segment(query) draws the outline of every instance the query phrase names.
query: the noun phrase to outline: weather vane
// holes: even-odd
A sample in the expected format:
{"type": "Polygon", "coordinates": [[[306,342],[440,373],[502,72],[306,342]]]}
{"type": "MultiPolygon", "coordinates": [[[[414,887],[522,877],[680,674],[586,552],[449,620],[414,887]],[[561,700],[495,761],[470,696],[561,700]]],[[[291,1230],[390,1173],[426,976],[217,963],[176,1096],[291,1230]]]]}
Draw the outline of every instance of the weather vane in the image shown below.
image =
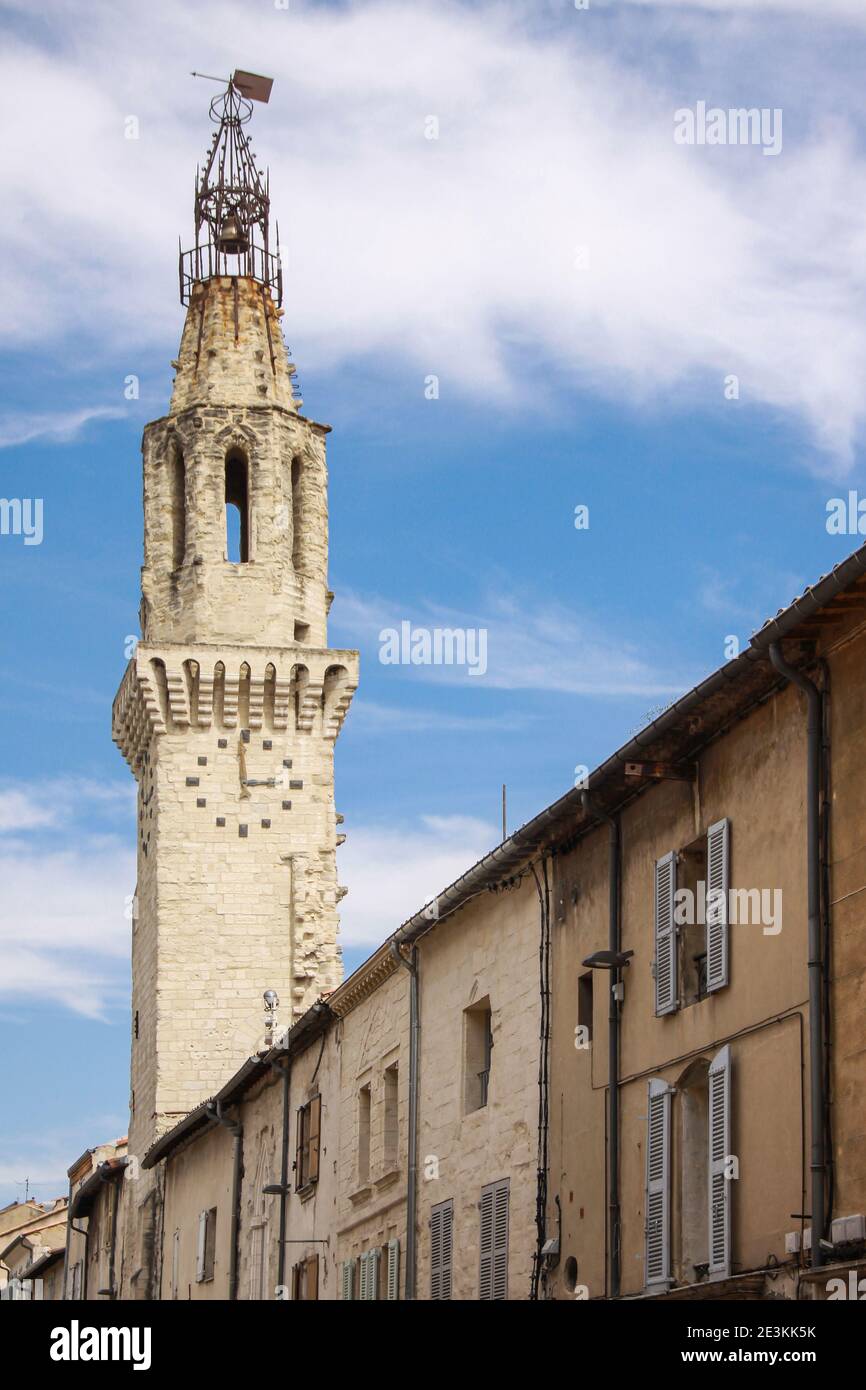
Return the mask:
{"type": "Polygon", "coordinates": [[[211,101],[210,114],[217,127],[203,169],[197,169],[195,195],[195,246],[178,257],[181,304],[188,305],[193,285],[220,275],[250,277],[271,290],[278,305],[282,304],[282,273],[280,264],[278,228],[275,253],[269,249],[269,183],[267,174],[258,168],[244,127],[252,116],[252,101],[269,102],[273,79],[236,69],[230,80],[197,73],[191,75],[224,84],[226,89],[211,101]]]}

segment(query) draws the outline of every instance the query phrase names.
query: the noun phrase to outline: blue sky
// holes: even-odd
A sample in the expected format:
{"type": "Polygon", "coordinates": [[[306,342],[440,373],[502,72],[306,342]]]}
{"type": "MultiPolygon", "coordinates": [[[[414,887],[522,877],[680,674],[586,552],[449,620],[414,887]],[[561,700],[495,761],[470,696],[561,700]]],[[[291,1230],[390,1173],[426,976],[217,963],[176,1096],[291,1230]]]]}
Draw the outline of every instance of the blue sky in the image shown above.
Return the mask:
{"type": "Polygon", "coordinates": [[[858,543],[826,532],[826,501],[859,484],[864,410],[866,209],[861,104],[866,18],[860,0],[593,3],[580,14],[572,4],[196,4],[119,7],[90,0],[52,12],[0,5],[6,40],[0,64],[7,241],[0,264],[4,352],[0,380],[0,494],[44,500],[42,545],[0,535],[2,761],[0,783],[0,1043],[3,1054],[0,1202],[14,1198],[27,1175],[39,1198],[62,1191],[66,1168],[85,1147],[125,1133],[128,1086],[128,930],[123,901],[134,889],[134,784],[110,739],[110,707],[137,619],[141,532],[141,426],[165,411],[182,321],[176,285],[177,234],[190,239],[192,175],[209,138],[209,88],[186,74],[242,66],[275,76],[272,104],[255,112],[254,147],[267,164],[288,268],[285,322],[310,416],[330,424],[332,643],[361,649],[361,684],[337,746],[337,803],[349,838],[340,853],[345,958],[350,965],[499,839],[500,784],[505,781],[512,829],[571,786],[576,764],[597,764],[650,714],[724,661],[725,649],[858,543]],[[488,675],[380,664],[378,631],[401,622],[488,630],[488,675]],[[701,102],[782,110],[784,147],[680,147],[673,142],[674,110],[701,102]],[[589,529],[574,529],[576,505],[589,506],[589,529]],[[129,374],[140,379],[139,399],[124,399],[129,374]],[[429,375],[439,377],[439,399],[424,398],[429,375]],[[724,396],[729,375],[739,377],[739,399],[724,396]]]}

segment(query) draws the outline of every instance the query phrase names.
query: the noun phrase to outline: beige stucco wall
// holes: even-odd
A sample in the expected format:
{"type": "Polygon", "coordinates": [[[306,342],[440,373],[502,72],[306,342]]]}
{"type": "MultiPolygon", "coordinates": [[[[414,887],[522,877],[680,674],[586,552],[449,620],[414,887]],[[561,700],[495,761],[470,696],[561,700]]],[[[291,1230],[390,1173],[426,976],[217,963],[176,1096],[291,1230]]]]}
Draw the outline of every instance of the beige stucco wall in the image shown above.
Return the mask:
{"type": "MultiPolygon", "coordinates": [[[[676,1087],[696,1058],[708,1060],[729,1040],[732,1054],[732,1145],[740,1173],[732,1188],[732,1268],[735,1273],[785,1261],[784,1235],[801,1224],[791,1214],[804,1210],[804,1146],[808,1154],[808,1104],[804,1120],[801,1085],[808,1088],[807,1058],[803,1060],[800,1029],[807,1030],[805,776],[805,709],[801,696],[787,688],[703,751],[695,783],[665,782],[653,787],[623,812],[622,947],[635,953],[626,971],[622,1021],[621,1110],[622,1293],[635,1294],[643,1288],[647,1081],[655,1076],[676,1087]],[[766,935],[759,924],[730,926],[730,984],[696,1004],[659,1019],[654,1015],[654,862],[671,850],[680,850],[724,816],[731,820],[731,887],[782,889],[782,931],[766,935]]],[[[590,1053],[576,1050],[577,984],[584,956],[607,945],[607,829],[602,827],[556,863],[557,922],[554,934],[554,1039],[552,1055],[552,1198],[558,1190],[563,1210],[562,1257],[550,1289],[565,1298],[564,1263],[568,1255],[578,1259],[578,1281],[593,1298],[605,1296],[605,1201],[608,974],[594,972],[594,1043],[590,1053]]],[[[674,1097],[672,1119],[674,1181],[672,1250],[677,1281],[694,1282],[694,1272],[678,1265],[680,1101],[674,1097]]]]}
{"type": "Polygon", "coordinates": [[[508,1299],[528,1297],[535,1241],[536,1155],[539,1038],[539,985],[538,978],[539,904],[531,875],[510,892],[483,895],[450,919],[442,921],[419,944],[422,1053],[419,1109],[418,1298],[430,1298],[430,1207],[450,1198],[454,1201],[453,1299],[471,1300],[478,1298],[479,1262],[479,1202],[483,1185],[509,1176],[510,1180],[508,1299]],[[494,1043],[487,1105],[470,1114],[463,1114],[464,1009],[489,995],[494,1043]]]}
{"type": "Polygon", "coordinates": [[[161,1281],[158,1296],[164,1299],[171,1298],[172,1245],[174,1232],[179,1231],[177,1298],[181,1300],[216,1300],[228,1298],[231,1246],[232,1209],[233,1139],[226,1126],[217,1125],[187,1145],[180,1148],[166,1160],[163,1231],[161,1250],[161,1281]],[[216,1207],[217,1211],[214,1269],[213,1280],[196,1283],[198,1230],[200,1212],[216,1207]]]}

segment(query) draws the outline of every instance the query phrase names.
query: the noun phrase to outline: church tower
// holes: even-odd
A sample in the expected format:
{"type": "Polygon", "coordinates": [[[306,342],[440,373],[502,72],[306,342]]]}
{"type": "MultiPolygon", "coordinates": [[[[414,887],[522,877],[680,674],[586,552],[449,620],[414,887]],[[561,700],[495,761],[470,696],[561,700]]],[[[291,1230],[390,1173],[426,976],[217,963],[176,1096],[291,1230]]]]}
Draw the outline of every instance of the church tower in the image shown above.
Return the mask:
{"type": "Polygon", "coordinates": [[[326,427],[303,416],[281,327],[282,272],[270,242],[268,184],[255,162],[245,128],[255,99],[268,100],[270,81],[238,73],[210,106],[217,128],[195,191],[196,244],[180,258],[180,299],[187,308],[169,413],[144,428],[144,563],[142,571],[141,637],[114,702],[113,736],[138,781],[138,874],[132,955],[133,999],[130,1152],[141,1158],[154,1140],[220,1087],[261,1041],[264,990],[278,991],[281,1022],[288,1024],[341,979],[335,852],[340,841],[333,789],[334,745],[357,683],[358,654],[328,647],[326,427]]]}

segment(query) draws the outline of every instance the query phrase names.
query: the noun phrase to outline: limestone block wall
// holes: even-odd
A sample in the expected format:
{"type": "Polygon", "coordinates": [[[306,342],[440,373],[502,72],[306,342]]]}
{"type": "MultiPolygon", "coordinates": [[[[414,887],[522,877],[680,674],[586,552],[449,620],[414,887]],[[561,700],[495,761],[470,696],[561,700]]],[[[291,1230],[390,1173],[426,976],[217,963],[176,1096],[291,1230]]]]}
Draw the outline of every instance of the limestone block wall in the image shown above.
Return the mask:
{"type": "MultiPolygon", "coordinates": [[[[336,1029],[339,1064],[339,1205],[336,1214],[336,1250],[338,1263],[384,1245],[393,1238],[400,1240],[400,1286],[402,1298],[405,1276],[405,1235],[408,1143],[409,975],[387,955],[373,983],[375,987],[355,1002],[351,998],[335,1001],[333,1007],[344,1012],[336,1029]],[[397,1135],[392,1151],[386,1144],[385,1072],[394,1066],[397,1070],[397,1135]],[[366,1172],[359,1170],[361,1110],[359,1096],[363,1088],[369,1088],[369,1162],[366,1172]]],[[[384,1261],[380,1261],[380,1288],[385,1272],[384,1261]]]]}
{"type": "Polygon", "coordinates": [[[142,630],[145,640],[256,642],[286,647],[296,640],[296,624],[307,628],[301,644],[325,646],[329,595],[327,584],[328,529],[325,442],[327,429],[288,410],[254,405],[201,405],[148,424],[143,435],[144,512],[145,533],[142,578],[142,630]],[[229,561],[226,516],[226,461],[235,457],[247,481],[248,549],[244,564],[229,561]]]}
{"type": "Polygon", "coordinates": [[[172,1269],[176,1268],[176,1295],[178,1300],[224,1300],[228,1298],[231,1250],[233,1149],[233,1137],[223,1125],[216,1125],[177,1151],[161,1166],[165,1169],[160,1267],[154,1297],[168,1299],[172,1297],[172,1269]],[[201,1211],[216,1208],[215,1251],[213,1280],[196,1282],[199,1218],[201,1211]],[[177,1253],[175,1258],[175,1232],[177,1236],[177,1253]]]}
{"type": "Polygon", "coordinates": [[[139,778],[139,897],[134,929],[133,1033],[134,1144],[144,1147],[219,1085],[262,1040],[262,993],[273,987],[295,1018],[340,980],[336,863],[337,824],[333,793],[333,744],[356,682],[353,653],[304,651],[304,667],[296,667],[298,653],[265,649],[151,647],[141,643],[115,707],[115,736],[139,778]]]}

